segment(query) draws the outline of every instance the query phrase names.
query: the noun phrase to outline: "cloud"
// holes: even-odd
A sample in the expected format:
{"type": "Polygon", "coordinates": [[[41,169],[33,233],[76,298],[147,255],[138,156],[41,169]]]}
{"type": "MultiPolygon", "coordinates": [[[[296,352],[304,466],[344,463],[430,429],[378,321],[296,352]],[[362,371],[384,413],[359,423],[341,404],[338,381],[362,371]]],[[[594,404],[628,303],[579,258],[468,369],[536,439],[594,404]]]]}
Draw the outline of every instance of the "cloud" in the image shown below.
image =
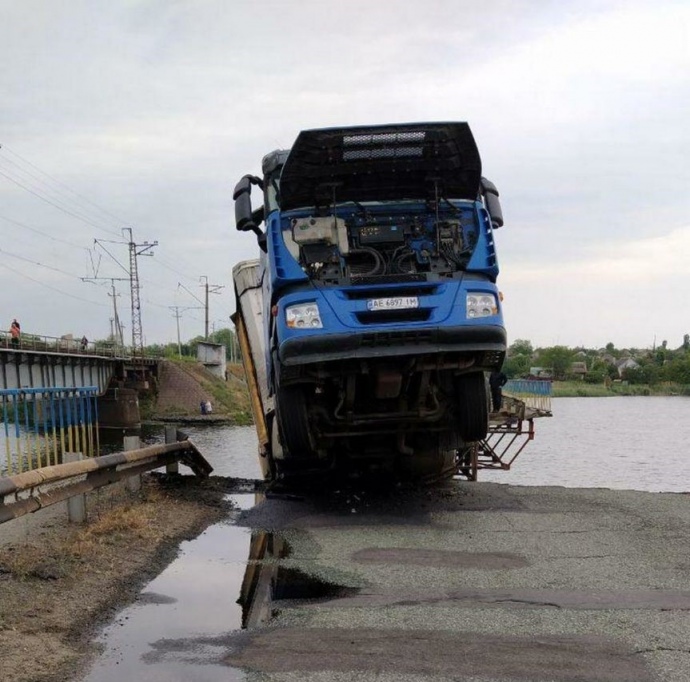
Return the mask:
{"type": "MultiPolygon", "coordinates": [[[[262,156],[273,148],[288,148],[301,128],[421,120],[469,120],[480,147],[486,172],[501,190],[507,225],[497,235],[504,287],[510,301],[511,329],[548,330],[561,300],[577,315],[579,326],[571,328],[564,311],[558,311],[559,329],[577,334],[584,328],[628,329],[643,338],[653,321],[601,295],[602,286],[622,298],[626,286],[657,311],[658,301],[643,298],[644,287],[690,287],[680,263],[687,252],[687,230],[669,228],[686,224],[689,209],[688,52],[686,37],[690,7],[686,2],[607,1],[581,0],[577,3],[535,3],[530,0],[488,0],[482,3],[428,0],[422,13],[417,2],[353,0],[341,6],[319,0],[268,0],[260,3],[136,0],[119,3],[74,2],[66,6],[29,0],[5,4],[0,34],[7,67],[0,75],[3,102],[0,141],[114,215],[97,219],[98,227],[64,214],[0,178],[1,214],[85,247],[132,224],[136,240],[159,239],[155,257],[140,264],[147,299],[159,304],[143,311],[147,337],[152,340],[172,339],[175,322],[166,306],[173,303],[180,274],[155,265],[157,258],[190,275],[184,282],[194,288],[201,273],[227,288],[212,304],[233,308],[229,271],[238,260],[257,256],[255,240],[234,230],[231,191],[241,174],[259,172],[262,156]]],[[[84,274],[83,252],[0,221],[3,247],[75,273],[73,285],[66,276],[60,287],[110,304],[104,292],[84,289],[77,276],[84,274]]],[[[106,335],[108,317],[82,319],[78,306],[51,301],[27,279],[15,298],[28,324],[41,331],[83,329],[90,339],[106,335]]],[[[16,279],[0,269],[0,287],[11,287],[16,279]]],[[[27,265],[27,273],[40,280],[47,272],[27,265]]],[[[126,262],[126,250],[113,244],[119,258],[126,262]]]]}
{"type": "Polygon", "coordinates": [[[589,250],[598,252],[589,258],[576,261],[568,261],[544,265],[531,265],[527,263],[511,263],[509,278],[515,284],[563,280],[576,281],[580,287],[586,282],[588,286],[616,286],[660,281],[673,276],[687,276],[690,259],[690,225],[672,231],[662,236],[632,240],[626,243],[609,240],[604,237],[589,250]]]}

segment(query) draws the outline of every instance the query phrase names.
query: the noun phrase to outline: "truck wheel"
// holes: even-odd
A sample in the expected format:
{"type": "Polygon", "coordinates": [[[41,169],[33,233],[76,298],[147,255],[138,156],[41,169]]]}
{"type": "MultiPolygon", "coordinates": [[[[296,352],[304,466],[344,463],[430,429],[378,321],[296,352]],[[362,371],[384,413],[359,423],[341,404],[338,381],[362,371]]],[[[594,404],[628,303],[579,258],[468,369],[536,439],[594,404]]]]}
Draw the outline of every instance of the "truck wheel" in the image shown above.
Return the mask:
{"type": "Polygon", "coordinates": [[[276,411],[283,447],[287,456],[291,458],[301,458],[313,456],[313,450],[310,437],[307,409],[304,386],[293,386],[284,388],[279,388],[276,394],[276,411]]]}
{"type": "Polygon", "coordinates": [[[457,411],[459,420],[458,431],[464,441],[469,442],[477,441],[486,437],[488,429],[489,418],[488,395],[485,377],[483,371],[459,376],[456,379],[457,411]]]}
{"type": "Polygon", "coordinates": [[[431,482],[446,479],[451,477],[456,473],[455,450],[448,450],[445,446],[445,440],[439,433],[426,433],[418,436],[415,440],[413,447],[413,454],[401,456],[398,461],[403,479],[411,480],[417,482],[431,482]]]}

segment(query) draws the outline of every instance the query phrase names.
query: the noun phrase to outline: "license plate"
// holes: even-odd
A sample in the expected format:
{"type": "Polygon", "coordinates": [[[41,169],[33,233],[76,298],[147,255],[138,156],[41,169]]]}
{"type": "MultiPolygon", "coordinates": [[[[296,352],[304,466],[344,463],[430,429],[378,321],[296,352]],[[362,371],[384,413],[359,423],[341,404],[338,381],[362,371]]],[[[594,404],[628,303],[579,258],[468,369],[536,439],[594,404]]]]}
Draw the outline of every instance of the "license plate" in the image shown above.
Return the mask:
{"type": "Polygon", "coordinates": [[[413,309],[419,307],[419,301],[417,296],[413,296],[409,297],[392,297],[373,299],[369,299],[367,302],[367,309],[372,311],[381,310],[413,309]]]}

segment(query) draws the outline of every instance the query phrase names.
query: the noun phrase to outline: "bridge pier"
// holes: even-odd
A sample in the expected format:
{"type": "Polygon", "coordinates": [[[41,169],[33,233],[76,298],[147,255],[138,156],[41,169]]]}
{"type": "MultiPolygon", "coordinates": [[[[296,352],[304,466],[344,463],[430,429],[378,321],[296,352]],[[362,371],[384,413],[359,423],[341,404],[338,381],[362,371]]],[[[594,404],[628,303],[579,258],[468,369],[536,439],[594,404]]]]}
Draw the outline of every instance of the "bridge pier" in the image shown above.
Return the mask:
{"type": "Polygon", "coordinates": [[[99,427],[104,428],[114,428],[127,430],[140,428],[141,424],[138,395],[136,389],[122,388],[109,389],[103,396],[98,397],[99,427]]]}

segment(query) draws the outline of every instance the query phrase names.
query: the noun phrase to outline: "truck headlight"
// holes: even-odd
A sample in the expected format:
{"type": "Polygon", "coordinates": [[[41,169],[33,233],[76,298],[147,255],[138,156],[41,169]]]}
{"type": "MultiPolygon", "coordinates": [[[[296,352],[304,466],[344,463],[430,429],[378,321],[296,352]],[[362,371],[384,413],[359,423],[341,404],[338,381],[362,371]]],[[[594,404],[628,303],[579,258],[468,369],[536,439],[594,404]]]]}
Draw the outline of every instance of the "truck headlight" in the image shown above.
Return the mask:
{"type": "Polygon", "coordinates": [[[498,308],[496,299],[493,294],[479,293],[468,293],[466,296],[466,313],[468,318],[475,318],[492,316],[498,314],[498,308]]]}
{"type": "Polygon", "coordinates": [[[318,306],[315,302],[313,303],[307,303],[288,306],[285,310],[286,319],[286,323],[289,328],[321,328],[323,327],[318,306]]]}

